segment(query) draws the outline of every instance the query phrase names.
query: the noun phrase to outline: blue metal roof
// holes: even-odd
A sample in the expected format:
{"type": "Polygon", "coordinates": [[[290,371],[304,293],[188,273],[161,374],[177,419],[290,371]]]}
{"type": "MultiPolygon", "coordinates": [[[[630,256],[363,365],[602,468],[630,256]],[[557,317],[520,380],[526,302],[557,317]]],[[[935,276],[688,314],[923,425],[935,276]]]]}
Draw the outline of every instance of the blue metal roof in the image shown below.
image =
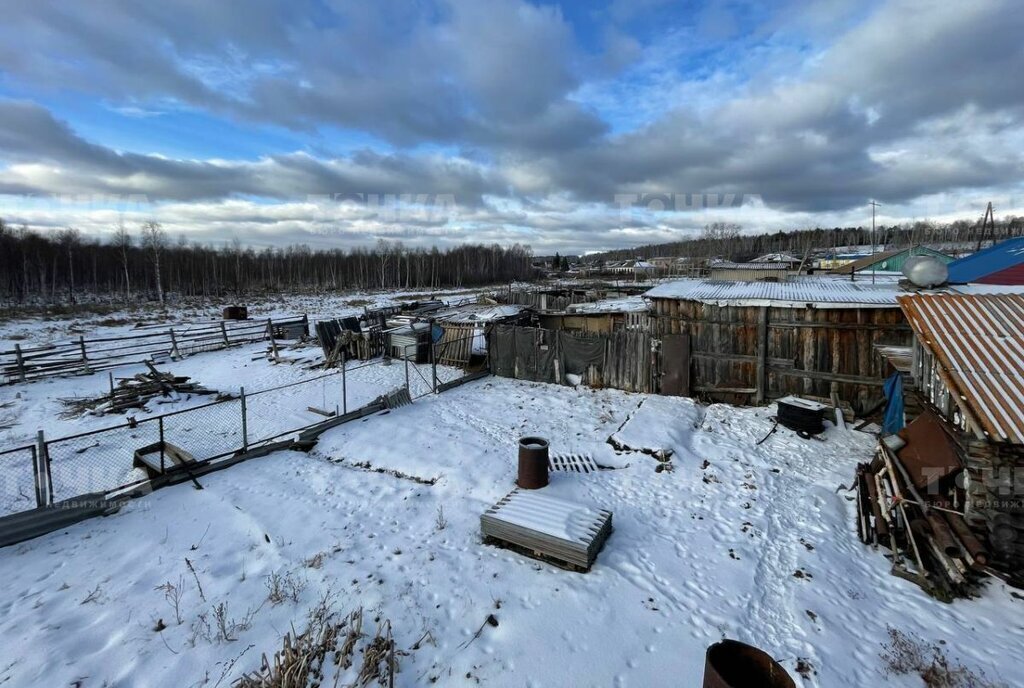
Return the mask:
{"type": "Polygon", "coordinates": [[[988,248],[950,263],[947,267],[949,272],[949,282],[954,283],[966,283],[978,281],[988,275],[1024,263],[1024,236],[1007,240],[988,248]]]}

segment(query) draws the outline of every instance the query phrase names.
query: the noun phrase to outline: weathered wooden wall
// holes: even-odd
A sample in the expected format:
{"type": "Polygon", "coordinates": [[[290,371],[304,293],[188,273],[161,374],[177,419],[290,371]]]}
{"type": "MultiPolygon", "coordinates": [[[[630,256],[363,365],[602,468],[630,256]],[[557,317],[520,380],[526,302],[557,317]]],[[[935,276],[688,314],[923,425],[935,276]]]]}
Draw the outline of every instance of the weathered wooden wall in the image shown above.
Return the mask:
{"type": "Polygon", "coordinates": [[[595,387],[608,387],[627,391],[653,393],[658,392],[657,363],[652,354],[651,335],[645,332],[621,331],[605,334],[575,332],[540,328],[515,327],[499,325],[488,332],[488,345],[491,356],[491,369],[494,374],[542,382],[569,384],[567,374],[580,375],[584,384],[595,387]],[[582,367],[571,359],[570,344],[575,341],[599,345],[598,361],[582,367]],[[506,345],[497,345],[493,336],[501,336],[506,345]],[[550,359],[551,366],[543,364],[550,359]]]}
{"type": "Polygon", "coordinates": [[[691,391],[715,397],[759,403],[790,394],[810,395],[827,398],[833,393],[856,407],[880,396],[885,374],[884,363],[873,352],[873,344],[910,345],[912,334],[900,308],[843,308],[724,306],[672,299],[652,299],[660,334],[689,334],[691,342],[691,391]]]}

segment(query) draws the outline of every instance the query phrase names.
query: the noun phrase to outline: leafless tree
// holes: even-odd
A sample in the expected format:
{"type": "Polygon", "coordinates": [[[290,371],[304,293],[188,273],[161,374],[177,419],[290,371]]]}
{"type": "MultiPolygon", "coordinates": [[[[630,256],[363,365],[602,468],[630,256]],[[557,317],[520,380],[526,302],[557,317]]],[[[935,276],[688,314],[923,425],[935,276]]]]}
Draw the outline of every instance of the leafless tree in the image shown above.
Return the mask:
{"type": "Polygon", "coordinates": [[[67,281],[69,302],[73,304],[75,300],[74,292],[75,288],[74,279],[74,266],[75,250],[81,243],[81,236],[79,231],[71,226],[59,232],[58,239],[60,244],[66,253],[67,257],[68,277],[67,281]]]}
{"type": "Polygon", "coordinates": [[[166,235],[161,225],[154,221],[145,222],[142,228],[142,236],[143,246],[148,252],[154,268],[157,295],[161,306],[165,305],[161,268],[161,256],[166,245],[166,235]]]}
{"type": "Polygon", "coordinates": [[[132,238],[122,220],[120,219],[111,243],[116,247],[125,279],[125,293],[126,301],[130,303],[131,297],[131,285],[129,265],[129,253],[133,243],[132,238]]]}

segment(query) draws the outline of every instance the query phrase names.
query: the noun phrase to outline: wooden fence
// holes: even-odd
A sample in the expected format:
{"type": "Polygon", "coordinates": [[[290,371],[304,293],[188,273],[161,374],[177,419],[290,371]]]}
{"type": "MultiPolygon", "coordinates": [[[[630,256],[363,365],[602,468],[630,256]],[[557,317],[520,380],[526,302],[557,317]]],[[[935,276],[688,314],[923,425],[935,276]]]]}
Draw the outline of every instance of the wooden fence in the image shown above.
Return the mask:
{"type": "Polygon", "coordinates": [[[221,349],[242,344],[279,338],[293,338],[300,333],[308,334],[308,322],[306,314],[289,318],[277,319],[229,321],[177,326],[146,333],[87,339],[83,336],[67,342],[22,348],[18,343],[12,350],[0,351],[0,375],[3,384],[32,381],[51,377],[75,374],[86,374],[123,365],[162,358],[178,358],[197,352],[221,349]]]}
{"type": "Polygon", "coordinates": [[[908,346],[913,336],[900,308],[875,307],[829,308],[745,306],[720,305],[673,299],[652,299],[660,335],[686,335],[690,341],[689,360],[683,363],[691,368],[689,394],[699,394],[734,403],[761,404],[789,394],[829,398],[834,395],[856,407],[865,407],[881,395],[881,387],[888,372],[882,359],[873,352],[876,345],[908,346]]]}
{"type": "Polygon", "coordinates": [[[538,328],[498,325],[488,332],[488,353],[493,374],[535,381],[570,385],[578,382],[593,387],[608,387],[627,391],[653,393],[658,392],[658,379],[659,361],[650,333],[623,331],[606,334],[597,334],[538,328]]]}

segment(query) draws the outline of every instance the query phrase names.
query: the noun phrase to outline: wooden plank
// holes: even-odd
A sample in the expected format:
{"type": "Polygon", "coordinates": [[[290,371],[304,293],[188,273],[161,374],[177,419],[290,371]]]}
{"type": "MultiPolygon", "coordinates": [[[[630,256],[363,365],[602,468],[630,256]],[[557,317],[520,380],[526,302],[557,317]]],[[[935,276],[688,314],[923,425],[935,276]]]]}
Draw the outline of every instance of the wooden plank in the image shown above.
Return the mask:
{"type": "Polygon", "coordinates": [[[767,391],[766,387],[767,383],[768,309],[764,306],[758,308],[757,356],[757,360],[755,386],[757,391],[755,397],[755,403],[759,405],[764,403],[767,391]]]}

